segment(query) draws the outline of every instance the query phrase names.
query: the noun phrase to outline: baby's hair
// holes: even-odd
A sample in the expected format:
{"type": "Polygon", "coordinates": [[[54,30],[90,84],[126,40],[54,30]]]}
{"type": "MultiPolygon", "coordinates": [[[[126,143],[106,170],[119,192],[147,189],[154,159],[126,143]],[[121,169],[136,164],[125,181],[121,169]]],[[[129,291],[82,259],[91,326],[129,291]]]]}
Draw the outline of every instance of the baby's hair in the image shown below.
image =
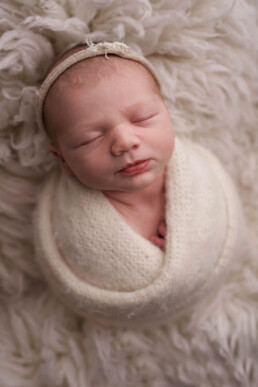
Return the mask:
{"type": "MultiPolygon", "coordinates": [[[[147,77],[151,80],[153,89],[155,92],[161,96],[160,88],[156,80],[150,72],[140,63],[126,58],[122,58],[114,54],[108,54],[108,57],[103,56],[99,56],[88,58],[74,64],[64,71],[57,79],[50,88],[45,99],[43,109],[43,120],[46,132],[51,140],[55,143],[57,143],[56,134],[53,128],[50,127],[47,122],[46,115],[47,106],[52,97],[56,96],[62,88],[62,95],[73,93],[80,85],[84,84],[86,80],[89,85],[98,84],[102,78],[115,73],[119,73],[121,61],[128,66],[140,66],[143,71],[143,75],[147,77]],[[87,70],[87,74],[85,77],[85,70],[87,70]]],[[[88,44],[79,44],[69,49],[58,57],[56,61],[49,67],[44,79],[45,79],[52,70],[63,61],[74,53],[88,48],[88,44]]]]}

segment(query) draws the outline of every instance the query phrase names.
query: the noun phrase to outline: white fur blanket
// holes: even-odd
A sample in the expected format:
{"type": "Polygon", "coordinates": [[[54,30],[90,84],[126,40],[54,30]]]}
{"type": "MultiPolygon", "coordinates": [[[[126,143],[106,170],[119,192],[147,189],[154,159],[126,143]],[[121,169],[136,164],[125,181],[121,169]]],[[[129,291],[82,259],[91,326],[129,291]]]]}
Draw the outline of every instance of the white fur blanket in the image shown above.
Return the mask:
{"type": "Polygon", "coordinates": [[[1,31],[0,42],[0,165],[0,301],[0,385],[6,387],[117,387],[142,386],[155,387],[258,386],[257,356],[258,328],[258,185],[257,181],[258,147],[258,84],[257,47],[258,35],[257,20],[258,8],[256,0],[102,0],[61,0],[0,0],[1,31]],[[55,298],[45,281],[34,258],[32,216],[38,191],[42,181],[56,163],[46,150],[47,138],[36,128],[34,109],[35,93],[48,65],[69,45],[90,37],[94,40],[122,41],[147,56],[156,68],[162,80],[162,90],[168,103],[175,131],[204,145],[212,150],[232,177],[240,195],[248,225],[248,240],[241,260],[234,265],[227,281],[204,309],[201,305],[183,318],[179,318],[172,324],[164,324],[154,329],[104,328],[74,314],[55,298]]]}

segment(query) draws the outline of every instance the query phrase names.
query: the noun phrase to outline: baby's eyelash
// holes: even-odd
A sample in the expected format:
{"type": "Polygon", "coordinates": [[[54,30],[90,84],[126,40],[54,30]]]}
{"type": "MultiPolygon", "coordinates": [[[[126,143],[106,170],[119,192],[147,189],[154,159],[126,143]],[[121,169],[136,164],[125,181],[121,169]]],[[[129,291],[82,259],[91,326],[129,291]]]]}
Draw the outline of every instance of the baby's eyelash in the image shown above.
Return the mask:
{"type": "Polygon", "coordinates": [[[87,145],[102,137],[103,136],[98,136],[93,138],[92,138],[85,141],[78,146],[80,147],[86,145],[87,145]]]}
{"type": "Polygon", "coordinates": [[[139,118],[135,120],[133,120],[134,123],[141,122],[145,121],[154,117],[155,115],[156,114],[153,114],[139,118]]]}

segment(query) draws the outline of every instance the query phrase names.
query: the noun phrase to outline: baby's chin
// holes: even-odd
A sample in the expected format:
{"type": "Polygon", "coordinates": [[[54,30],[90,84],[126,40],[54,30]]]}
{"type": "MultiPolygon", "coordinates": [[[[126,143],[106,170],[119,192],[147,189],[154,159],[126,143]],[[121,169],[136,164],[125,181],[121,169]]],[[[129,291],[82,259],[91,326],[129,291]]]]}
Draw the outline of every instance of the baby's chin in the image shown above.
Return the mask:
{"type": "Polygon", "coordinates": [[[101,191],[104,193],[114,192],[121,193],[132,193],[141,191],[148,187],[151,183],[139,184],[135,185],[131,184],[120,185],[114,184],[116,185],[109,184],[111,185],[105,184],[107,185],[98,184],[94,184],[92,183],[79,178],[75,175],[74,174],[69,176],[71,177],[71,178],[77,181],[87,188],[96,190],[101,191]]]}
{"type": "Polygon", "coordinates": [[[132,178],[131,182],[128,178],[129,181],[123,184],[111,186],[107,188],[107,187],[100,189],[103,191],[108,191],[126,193],[134,193],[142,191],[146,189],[152,185],[155,185],[156,181],[156,179],[151,179],[146,176],[147,177],[141,177],[141,179],[135,179],[134,182],[132,178]]]}
{"type": "Polygon", "coordinates": [[[122,193],[120,194],[125,193],[132,193],[139,192],[145,189],[147,187],[143,186],[145,187],[131,188],[123,188],[115,189],[117,188],[106,189],[102,189],[100,190],[104,193],[122,193]]]}
{"type": "MultiPolygon", "coordinates": [[[[155,182],[151,182],[149,183],[141,184],[133,186],[132,185],[124,187],[112,187],[109,189],[101,189],[102,192],[106,195],[112,194],[116,194],[118,196],[125,196],[128,194],[136,194],[142,192],[150,192],[149,189],[150,188],[152,192],[152,183],[156,183],[155,182]]],[[[155,192],[155,188],[153,186],[154,190],[155,192]]]]}
{"type": "Polygon", "coordinates": [[[164,182],[166,166],[158,170],[152,171],[148,171],[131,176],[125,176],[121,178],[117,179],[110,179],[110,181],[97,181],[85,179],[84,176],[80,176],[71,171],[72,172],[70,176],[78,181],[83,185],[88,188],[97,190],[106,193],[110,192],[125,193],[135,193],[153,187],[154,189],[158,186],[164,182]]]}
{"type": "Polygon", "coordinates": [[[110,193],[119,193],[123,194],[130,193],[134,193],[142,191],[147,188],[151,185],[151,183],[147,184],[130,185],[122,186],[113,185],[107,186],[103,186],[93,185],[81,182],[84,186],[91,189],[95,189],[107,194],[110,193]]]}

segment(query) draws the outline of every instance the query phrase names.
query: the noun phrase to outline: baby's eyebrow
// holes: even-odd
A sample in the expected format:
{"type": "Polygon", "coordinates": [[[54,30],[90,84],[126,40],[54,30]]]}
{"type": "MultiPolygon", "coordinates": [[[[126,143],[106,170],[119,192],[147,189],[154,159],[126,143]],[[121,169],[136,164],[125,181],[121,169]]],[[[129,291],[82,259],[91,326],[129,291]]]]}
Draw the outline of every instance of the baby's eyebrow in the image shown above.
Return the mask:
{"type": "Polygon", "coordinates": [[[81,141],[84,137],[85,139],[85,135],[88,135],[93,132],[97,132],[97,130],[93,126],[92,124],[87,122],[88,123],[82,123],[77,126],[72,128],[71,132],[67,136],[67,141],[70,146],[71,142],[75,144],[79,141],[81,141]],[[92,130],[87,130],[90,129],[92,130]]]}
{"type": "Polygon", "coordinates": [[[86,128],[93,128],[96,124],[96,122],[94,121],[90,122],[92,121],[85,121],[87,122],[82,122],[77,126],[76,126],[72,129],[77,130],[85,131],[86,128]]]}
{"type": "Polygon", "coordinates": [[[141,101],[125,107],[122,111],[124,114],[129,113],[132,111],[137,110],[139,108],[151,107],[155,105],[156,99],[152,98],[151,100],[145,101],[141,101]]]}

